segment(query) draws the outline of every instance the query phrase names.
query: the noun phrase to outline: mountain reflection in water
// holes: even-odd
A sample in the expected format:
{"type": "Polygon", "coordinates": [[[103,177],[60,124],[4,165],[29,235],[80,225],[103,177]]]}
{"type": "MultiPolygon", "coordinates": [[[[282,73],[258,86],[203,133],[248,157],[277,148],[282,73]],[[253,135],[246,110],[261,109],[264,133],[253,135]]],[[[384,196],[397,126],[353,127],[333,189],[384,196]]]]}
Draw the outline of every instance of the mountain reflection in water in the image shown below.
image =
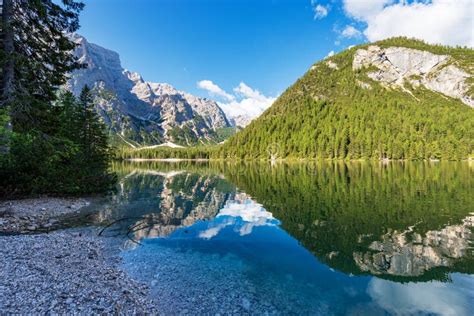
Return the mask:
{"type": "Polygon", "coordinates": [[[118,193],[95,215],[95,222],[110,226],[105,231],[106,235],[126,235],[136,243],[126,242],[128,249],[123,255],[127,270],[152,286],[163,302],[161,309],[165,314],[182,309],[197,313],[212,313],[229,311],[260,313],[358,314],[377,313],[468,315],[474,310],[474,255],[472,246],[474,223],[471,166],[467,163],[431,163],[378,163],[250,164],[202,163],[126,163],[113,166],[121,177],[118,193]],[[200,293],[204,303],[198,310],[190,299],[200,293]],[[220,297],[218,293],[223,290],[236,294],[233,299],[220,297]],[[170,289],[174,289],[178,296],[170,294],[170,289]]]}
{"type": "Polygon", "coordinates": [[[418,276],[432,268],[437,267],[448,267],[453,266],[456,261],[470,255],[473,250],[470,242],[473,240],[474,216],[468,216],[458,225],[450,225],[446,226],[440,230],[427,231],[424,236],[418,233],[413,233],[413,226],[402,232],[394,231],[383,235],[381,241],[374,241],[369,246],[369,251],[364,253],[358,252],[354,253],[354,259],[359,268],[363,271],[369,271],[373,274],[387,274],[403,276],[418,276]]]}

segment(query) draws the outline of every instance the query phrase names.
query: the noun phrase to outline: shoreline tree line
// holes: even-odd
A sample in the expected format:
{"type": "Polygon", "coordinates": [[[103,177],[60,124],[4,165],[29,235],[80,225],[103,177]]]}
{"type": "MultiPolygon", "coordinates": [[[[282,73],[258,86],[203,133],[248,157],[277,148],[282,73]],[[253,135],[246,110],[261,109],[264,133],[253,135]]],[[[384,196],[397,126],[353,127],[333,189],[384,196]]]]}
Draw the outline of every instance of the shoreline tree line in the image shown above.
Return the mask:
{"type": "Polygon", "coordinates": [[[79,14],[84,7],[83,2],[71,0],[54,1],[50,0],[27,1],[21,0],[5,0],[1,3],[0,42],[0,183],[0,197],[21,196],[40,194],[77,194],[106,192],[114,186],[115,176],[109,172],[109,166],[112,156],[105,127],[94,110],[93,100],[89,88],[85,87],[79,99],[68,92],[61,92],[60,88],[67,82],[69,72],[84,66],[79,64],[72,52],[76,45],[67,36],[79,28],[79,14]]]}

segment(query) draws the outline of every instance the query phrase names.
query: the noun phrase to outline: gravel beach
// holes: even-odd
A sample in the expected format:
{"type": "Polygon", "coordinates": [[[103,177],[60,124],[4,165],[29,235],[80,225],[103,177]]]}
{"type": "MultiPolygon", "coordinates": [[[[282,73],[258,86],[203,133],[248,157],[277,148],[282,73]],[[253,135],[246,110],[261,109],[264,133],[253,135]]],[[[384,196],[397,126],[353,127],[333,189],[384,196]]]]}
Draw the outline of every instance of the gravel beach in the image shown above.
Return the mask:
{"type": "Polygon", "coordinates": [[[39,198],[35,199],[12,200],[0,202],[0,234],[13,234],[33,232],[41,230],[53,229],[60,220],[66,216],[70,216],[79,212],[84,207],[90,204],[89,200],[78,198],[39,198]]]}
{"type": "MultiPolygon", "coordinates": [[[[115,244],[113,240],[97,236],[98,228],[74,228],[49,233],[6,235],[0,236],[0,314],[119,314],[123,315],[138,314],[157,314],[154,303],[148,299],[148,288],[132,279],[119,268],[121,262],[117,254],[119,249],[108,244],[115,244]]],[[[23,226],[28,224],[28,219],[21,219],[21,225],[10,218],[29,218],[30,223],[40,227],[42,223],[46,223],[52,218],[76,211],[82,206],[87,205],[86,200],[42,199],[5,202],[0,207],[1,212],[7,204],[10,219],[7,223],[3,222],[3,232],[19,232],[23,226]],[[34,213],[38,207],[44,208],[40,216],[34,213]]]]}

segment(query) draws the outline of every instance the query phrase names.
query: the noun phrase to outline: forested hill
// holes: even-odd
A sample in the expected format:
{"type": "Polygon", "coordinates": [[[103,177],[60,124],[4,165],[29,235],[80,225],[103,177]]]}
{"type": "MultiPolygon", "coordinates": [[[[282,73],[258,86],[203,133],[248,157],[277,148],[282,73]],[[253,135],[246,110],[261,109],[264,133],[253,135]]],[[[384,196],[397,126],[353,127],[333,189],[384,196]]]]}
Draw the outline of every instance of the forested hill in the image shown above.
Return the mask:
{"type": "Polygon", "coordinates": [[[374,43],[354,47],[315,64],[268,109],[265,113],[221,147],[217,155],[221,157],[250,158],[346,158],[350,159],[369,158],[400,159],[464,159],[472,157],[474,149],[474,51],[470,49],[428,45],[420,41],[403,38],[394,38],[374,43]]]}

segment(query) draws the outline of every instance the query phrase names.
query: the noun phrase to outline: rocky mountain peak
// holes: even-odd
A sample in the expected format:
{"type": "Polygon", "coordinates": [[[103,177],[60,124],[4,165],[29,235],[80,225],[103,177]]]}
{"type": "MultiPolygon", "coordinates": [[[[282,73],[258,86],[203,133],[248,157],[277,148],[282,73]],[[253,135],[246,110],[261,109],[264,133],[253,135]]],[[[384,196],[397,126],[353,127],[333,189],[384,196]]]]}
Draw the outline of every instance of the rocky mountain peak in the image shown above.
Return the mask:
{"type": "Polygon", "coordinates": [[[131,72],[127,70],[123,70],[123,74],[130,80],[135,84],[143,83],[145,82],[144,80],[139,73],[135,72],[131,72]]]}
{"type": "Polygon", "coordinates": [[[355,53],[352,68],[356,70],[373,66],[377,69],[368,73],[369,78],[389,86],[404,88],[405,83],[408,83],[415,87],[423,86],[427,89],[460,100],[471,107],[474,107],[474,99],[468,95],[469,85],[467,80],[472,76],[452,62],[450,56],[446,55],[439,55],[426,51],[402,47],[393,47],[383,48],[376,45],[372,45],[365,49],[358,49],[355,53]]]}
{"type": "Polygon", "coordinates": [[[218,129],[227,128],[231,126],[225,115],[216,102],[204,98],[200,98],[178,90],[166,83],[155,83],[145,81],[139,73],[123,69],[118,53],[88,42],[85,37],[75,34],[71,36],[78,45],[74,53],[80,61],[88,66],[84,69],[80,69],[73,72],[66,86],[70,90],[77,96],[85,85],[93,88],[98,106],[97,110],[111,130],[115,134],[126,144],[149,145],[171,142],[187,145],[205,142],[213,142],[218,129]]]}

